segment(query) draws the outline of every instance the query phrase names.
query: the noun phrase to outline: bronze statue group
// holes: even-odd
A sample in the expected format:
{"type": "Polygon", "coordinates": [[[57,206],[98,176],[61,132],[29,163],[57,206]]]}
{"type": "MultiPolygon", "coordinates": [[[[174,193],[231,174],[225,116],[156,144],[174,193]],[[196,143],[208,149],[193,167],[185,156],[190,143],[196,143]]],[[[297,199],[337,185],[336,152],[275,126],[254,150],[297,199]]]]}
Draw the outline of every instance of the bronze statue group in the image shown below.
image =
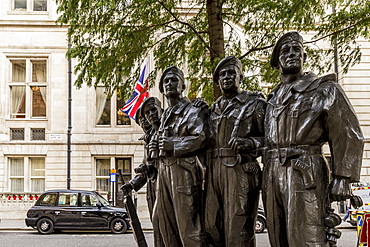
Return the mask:
{"type": "Polygon", "coordinates": [[[301,36],[296,32],[288,32],[277,41],[271,56],[271,66],[281,73],[281,83],[265,98],[261,93],[239,90],[243,79],[242,64],[238,58],[230,56],[220,61],[213,74],[213,79],[220,87],[222,95],[209,109],[207,104],[200,100],[189,101],[183,94],[185,86],[183,72],[175,65],[164,70],[159,83],[159,90],[165,97],[169,106],[162,112],[160,101],[155,96],[146,100],[136,115],[136,121],[144,129],[145,155],[142,165],[135,171],[139,174],[122,188],[127,191],[138,190],[147,182],[148,205],[153,225],[155,247],[195,247],[199,246],[228,247],[256,246],[254,228],[257,212],[260,190],[266,214],[269,239],[272,247],[335,246],[340,234],[330,220],[333,215],[330,202],[347,200],[351,195],[351,182],[359,182],[363,148],[363,137],[357,117],[343,90],[337,82],[335,73],[319,77],[311,72],[302,72],[306,57],[301,36]],[[327,142],[330,148],[331,162],[326,161],[321,147],[327,142]],[[260,156],[262,163],[256,161],[260,156]]]}

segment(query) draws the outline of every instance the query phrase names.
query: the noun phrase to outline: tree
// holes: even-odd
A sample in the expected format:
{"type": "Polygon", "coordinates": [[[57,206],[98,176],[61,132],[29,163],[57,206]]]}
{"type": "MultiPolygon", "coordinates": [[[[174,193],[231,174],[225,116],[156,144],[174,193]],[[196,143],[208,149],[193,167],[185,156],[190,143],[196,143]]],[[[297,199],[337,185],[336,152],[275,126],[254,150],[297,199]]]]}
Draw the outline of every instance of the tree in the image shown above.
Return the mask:
{"type": "Polygon", "coordinates": [[[73,47],[67,53],[68,58],[77,58],[78,63],[74,69],[78,75],[75,85],[79,87],[83,84],[92,85],[102,82],[110,92],[118,88],[127,97],[131,92],[138,74],[137,64],[141,63],[145,56],[152,54],[155,59],[155,70],[150,74],[153,79],[160,70],[172,65],[177,65],[187,69],[192,86],[191,95],[200,92],[210,103],[221,93],[212,80],[212,72],[217,63],[226,55],[234,55],[241,58],[247,74],[243,87],[253,90],[258,89],[258,83],[262,80],[276,85],[278,73],[269,67],[269,57],[275,40],[288,30],[296,30],[303,34],[307,32],[314,33],[312,40],[307,40],[308,66],[319,73],[328,71],[333,68],[334,60],[338,62],[345,73],[350,66],[359,62],[361,55],[359,47],[355,40],[359,38],[369,39],[370,9],[370,2],[361,0],[250,0],[246,1],[228,0],[191,0],[185,1],[175,0],[56,0],[60,14],[58,22],[62,24],[70,24],[68,33],[73,47]],[[330,47],[318,47],[317,42],[323,39],[329,42],[330,47]]]}

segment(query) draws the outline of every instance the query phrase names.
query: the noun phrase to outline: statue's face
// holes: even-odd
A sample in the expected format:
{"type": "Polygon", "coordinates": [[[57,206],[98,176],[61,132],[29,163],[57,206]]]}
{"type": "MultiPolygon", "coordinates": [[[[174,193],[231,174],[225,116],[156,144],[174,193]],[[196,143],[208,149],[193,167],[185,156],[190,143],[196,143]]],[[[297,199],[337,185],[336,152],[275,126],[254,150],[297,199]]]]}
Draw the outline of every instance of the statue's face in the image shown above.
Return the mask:
{"type": "Polygon", "coordinates": [[[150,130],[151,126],[151,124],[149,123],[145,117],[141,117],[140,115],[139,120],[139,124],[144,131],[146,132],[146,131],[150,130]]]}
{"type": "Polygon", "coordinates": [[[219,72],[219,84],[222,91],[237,91],[239,88],[240,82],[242,78],[242,76],[238,68],[234,65],[226,65],[226,66],[222,68],[219,72]]]}
{"type": "Polygon", "coordinates": [[[301,43],[296,41],[291,41],[283,44],[280,49],[279,54],[279,62],[281,70],[284,74],[290,74],[299,72],[302,69],[305,58],[305,54],[301,43]]]}
{"type": "Polygon", "coordinates": [[[160,121],[160,108],[157,106],[153,104],[148,104],[144,106],[143,112],[147,121],[152,125],[159,125],[160,121]]]}
{"type": "Polygon", "coordinates": [[[163,80],[163,85],[164,95],[169,96],[176,96],[181,95],[181,94],[183,90],[183,80],[176,74],[170,72],[166,74],[163,80]]]}

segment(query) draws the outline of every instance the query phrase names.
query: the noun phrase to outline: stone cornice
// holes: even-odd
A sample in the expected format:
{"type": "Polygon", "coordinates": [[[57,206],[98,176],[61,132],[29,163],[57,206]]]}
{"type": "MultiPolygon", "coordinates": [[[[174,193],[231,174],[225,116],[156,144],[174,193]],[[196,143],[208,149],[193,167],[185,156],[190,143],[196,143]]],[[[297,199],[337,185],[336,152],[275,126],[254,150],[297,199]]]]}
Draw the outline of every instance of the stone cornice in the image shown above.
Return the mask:
{"type": "Polygon", "coordinates": [[[68,26],[66,25],[61,26],[61,25],[56,23],[55,20],[0,20],[0,27],[28,27],[26,28],[35,27],[39,27],[37,28],[44,27],[51,27],[60,29],[60,30],[65,32],[68,28],[68,26]]]}

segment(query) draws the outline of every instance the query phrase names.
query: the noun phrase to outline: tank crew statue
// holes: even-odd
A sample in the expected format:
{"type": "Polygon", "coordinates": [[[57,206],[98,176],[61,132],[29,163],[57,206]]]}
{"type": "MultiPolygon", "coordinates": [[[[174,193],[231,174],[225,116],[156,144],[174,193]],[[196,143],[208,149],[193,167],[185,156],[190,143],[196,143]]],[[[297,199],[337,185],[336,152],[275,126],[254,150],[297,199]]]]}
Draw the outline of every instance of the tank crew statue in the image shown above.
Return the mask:
{"type": "Polygon", "coordinates": [[[233,56],[229,56],[220,61],[214,72],[213,79],[219,86],[223,95],[215,102],[211,109],[210,118],[211,129],[214,140],[211,147],[211,155],[206,178],[206,192],[205,225],[210,244],[219,247],[233,247],[256,246],[254,227],[257,214],[261,172],[260,166],[256,159],[259,155],[259,151],[263,144],[264,132],[263,125],[266,102],[262,94],[240,90],[240,84],[243,80],[242,65],[239,59],[233,56]]]}
{"type": "MultiPolygon", "coordinates": [[[[162,112],[161,103],[157,97],[150,97],[144,101],[142,105],[137,111],[135,118],[136,122],[143,128],[145,134],[143,139],[145,143],[144,150],[144,158],[143,163],[139,167],[135,169],[136,176],[126,184],[122,185],[120,188],[129,192],[133,189],[138,192],[147,183],[146,195],[149,213],[151,221],[153,222],[153,210],[156,199],[156,186],[158,170],[158,157],[149,151],[149,143],[152,138],[157,138],[157,134],[160,124],[160,119],[162,112]]],[[[160,247],[164,246],[162,238],[159,232],[159,226],[152,223],[155,234],[154,237],[155,246],[160,247]]]]}
{"type": "Polygon", "coordinates": [[[160,232],[163,238],[165,246],[170,247],[192,246],[190,247],[204,246],[204,228],[202,222],[202,182],[203,170],[197,155],[204,153],[207,146],[209,133],[208,116],[208,110],[205,104],[201,107],[195,105],[182,95],[185,88],[183,72],[175,65],[164,70],[160,80],[159,87],[160,91],[166,98],[169,106],[164,112],[162,116],[158,142],[152,140],[150,147],[151,151],[159,150],[159,156],[160,158],[157,185],[157,198],[154,210],[153,224],[159,224],[160,232]]]}
{"type": "Polygon", "coordinates": [[[151,139],[155,136],[160,124],[160,118],[162,113],[161,104],[158,98],[154,97],[150,97],[144,101],[142,105],[138,110],[136,116],[136,120],[146,133],[143,138],[145,142],[144,153],[144,159],[143,163],[139,167],[135,169],[135,173],[139,173],[128,183],[121,187],[129,192],[133,189],[138,192],[147,182],[147,197],[148,207],[151,220],[155,201],[155,185],[158,171],[157,170],[156,160],[150,152],[148,146],[151,139]]]}
{"type": "Polygon", "coordinates": [[[278,40],[273,50],[271,58],[271,66],[281,72],[281,83],[269,94],[265,120],[265,144],[267,148],[265,159],[262,188],[270,243],[272,247],[331,246],[333,238],[332,234],[337,235],[336,229],[331,224],[333,215],[330,210],[330,201],[341,201],[350,197],[351,191],[351,182],[359,181],[363,147],[363,137],[358,120],[353,109],[340,85],[336,81],[336,74],[330,74],[320,77],[311,72],[303,72],[302,68],[306,58],[303,46],[303,38],[296,32],[288,32],[278,40]],[[322,152],[322,146],[326,143],[330,145],[331,161],[330,168],[322,152]]]}

